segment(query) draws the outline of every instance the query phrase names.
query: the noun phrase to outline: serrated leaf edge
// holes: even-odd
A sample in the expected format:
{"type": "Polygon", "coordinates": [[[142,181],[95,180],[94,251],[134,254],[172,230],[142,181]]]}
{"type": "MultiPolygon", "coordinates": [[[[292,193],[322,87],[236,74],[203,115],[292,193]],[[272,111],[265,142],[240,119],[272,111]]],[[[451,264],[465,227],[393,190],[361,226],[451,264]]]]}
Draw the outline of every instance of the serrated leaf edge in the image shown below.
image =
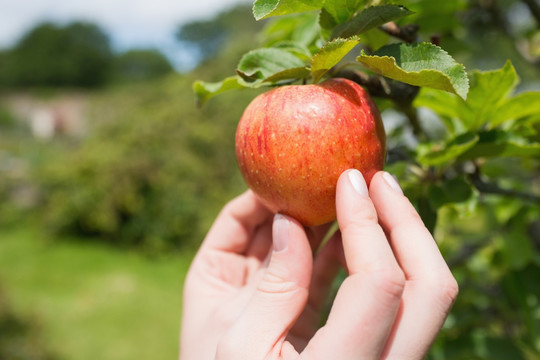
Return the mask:
{"type": "Polygon", "coordinates": [[[445,73],[440,70],[434,69],[423,69],[419,71],[408,71],[403,69],[402,67],[398,66],[396,59],[394,57],[386,55],[381,56],[379,55],[367,55],[364,50],[362,50],[360,56],[357,57],[357,61],[360,62],[372,70],[369,65],[365,64],[359,59],[363,57],[376,58],[384,58],[391,59],[395,67],[406,73],[411,74],[416,74],[420,75],[423,71],[427,72],[432,71],[441,74],[446,77],[454,90],[454,94],[465,100],[467,99],[467,95],[470,86],[469,82],[469,78],[467,74],[465,66],[463,64],[456,62],[450,54],[442,48],[433,44],[429,43],[418,43],[421,44],[428,44],[438,49],[446,55],[454,60],[457,66],[462,70],[465,75],[465,80],[467,88],[467,93],[462,95],[457,92],[449,76],[445,73]]]}

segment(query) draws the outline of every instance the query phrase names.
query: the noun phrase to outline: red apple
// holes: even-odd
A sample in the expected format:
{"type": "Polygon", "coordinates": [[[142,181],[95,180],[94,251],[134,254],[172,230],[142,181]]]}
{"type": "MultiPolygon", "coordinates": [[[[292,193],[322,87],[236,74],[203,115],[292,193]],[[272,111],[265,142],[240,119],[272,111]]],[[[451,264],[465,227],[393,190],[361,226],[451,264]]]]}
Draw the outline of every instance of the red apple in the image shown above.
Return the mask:
{"type": "Polygon", "coordinates": [[[294,217],[304,225],[308,226],[324,224],[336,219],[335,200],[336,182],[345,169],[355,168],[361,171],[368,184],[375,173],[383,168],[385,157],[385,133],[380,113],[366,91],[356,83],[346,79],[334,78],[319,84],[280,87],[259,95],[247,107],[239,123],[236,134],[236,153],[240,169],[248,185],[270,210],[294,217]]]}

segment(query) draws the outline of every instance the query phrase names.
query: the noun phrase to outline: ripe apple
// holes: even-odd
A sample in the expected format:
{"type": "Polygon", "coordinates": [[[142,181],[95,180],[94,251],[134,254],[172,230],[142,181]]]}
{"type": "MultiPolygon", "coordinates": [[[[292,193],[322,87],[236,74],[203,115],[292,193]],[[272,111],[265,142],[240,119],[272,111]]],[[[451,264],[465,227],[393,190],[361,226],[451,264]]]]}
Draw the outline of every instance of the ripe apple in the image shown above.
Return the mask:
{"type": "Polygon", "coordinates": [[[366,91],[355,82],[340,78],[334,78],[319,84],[282,86],[257,96],[244,111],[236,132],[236,154],[240,170],[248,185],[270,210],[294,217],[305,226],[320,225],[336,219],[335,194],[337,181],[343,170],[355,168],[361,171],[368,184],[375,173],[383,168],[385,157],[385,133],[380,113],[366,91]]]}

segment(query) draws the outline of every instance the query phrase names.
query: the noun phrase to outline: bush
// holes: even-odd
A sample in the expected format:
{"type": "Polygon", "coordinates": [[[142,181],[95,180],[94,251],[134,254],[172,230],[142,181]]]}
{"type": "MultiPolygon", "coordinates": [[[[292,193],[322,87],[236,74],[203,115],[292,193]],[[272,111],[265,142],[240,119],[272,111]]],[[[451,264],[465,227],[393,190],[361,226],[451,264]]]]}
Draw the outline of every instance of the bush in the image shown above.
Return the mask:
{"type": "Polygon", "coordinates": [[[234,152],[234,132],[243,107],[241,103],[247,103],[253,94],[238,93],[200,111],[195,107],[191,87],[192,79],[172,76],[158,81],[108,91],[96,99],[91,119],[99,119],[88,138],[75,150],[66,147],[65,152],[38,169],[34,177],[41,187],[44,198],[42,210],[48,228],[57,231],[67,231],[100,238],[115,244],[138,246],[153,251],[199,243],[218,210],[225,201],[245,188],[238,174],[234,152]],[[227,103],[235,104],[234,108],[222,112],[227,103]]]}

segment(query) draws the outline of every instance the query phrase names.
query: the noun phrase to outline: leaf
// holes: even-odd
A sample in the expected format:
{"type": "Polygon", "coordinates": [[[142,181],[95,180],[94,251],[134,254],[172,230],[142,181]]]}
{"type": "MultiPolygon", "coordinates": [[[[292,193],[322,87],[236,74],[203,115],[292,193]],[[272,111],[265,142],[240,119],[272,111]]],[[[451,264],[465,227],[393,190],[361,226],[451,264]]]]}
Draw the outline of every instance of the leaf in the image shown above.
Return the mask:
{"type": "Polygon", "coordinates": [[[502,157],[513,157],[536,158],[540,158],[540,143],[531,142],[524,138],[500,129],[495,129],[478,133],[478,141],[465,152],[462,152],[459,156],[459,160],[467,160],[479,158],[502,157]]]}
{"type": "Polygon", "coordinates": [[[327,0],[324,5],[323,10],[327,15],[331,16],[331,17],[336,25],[348,21],[360,8],[364,2],[363,0],[327,0]]]}
{"type": "Polygon", "coordinates": [[[424,148],[420,147],[418,152],[417,159],[421,164],[428,166],[436,166],[451,162],[471,148],[479,141],[479,137],[476,134],[468,132],[469,133],[462,134],[456,137],[439,149],[428,146],[424,148]]]}
{"type": "Polygon", "coordinates": [[[348,21],[337,26],[336,26],[331,35],[331,39],[340,38],[346,38],[361,34],[364,32],[382,25],[390,21],[409,15],[413,13],[403,6],[393,5],[384,5],[382,6],[376,6],[370,7],[358,14],[348,21]]]}
{"type": "Polygon", "coordinates": [[[439,47],[430,43],[408,44],[391,44],[380,49],[372,55],[368,55],[364,52],[356,59],[371,70],[381,75],[416,86],[422,86],[447,91],[459,95],[462,99],[466,99],[469,87],[468,78],[464,66],[456,62],[449,54],[439,47]]]}
{"type": "Polygon", "coordinates": [[[266,83],[277,83],[283,81],[291,80],[306,79],[310,77],[311,73],[309,69],[305,67],[299,67],[287,69],[274,74],[263,81],[266,83]]]}
{"type": "Polygon", "coordinates": [[[428,196],[434,207],[439,208],[445,205],[455,203],[463,203],[470,199],[473,194],[473,190],[471,184],[462,177],[457,177],[446,181],[445,181],[440,184],[434,184],[430,187],[428,196]]]}
{"type": "Polygon", "coordinates": [[[253,13],[256,20],[259,20],[270,17],[291,14],[308,11],[319,10],[323,7],[324,0],[256,0],[253,6],[253,13]]]}
{"type": "Polygon", "coordinates": [[[313,75],[314,82],[317,83],[325,73],[341,61],[355,46],[359,44],[359,39],[354,38],[352,39],[336,39],[325,44],[317,54],[313,57],[311,65],[311,71],[313,75]]]}
{"type": "Polygon", "coordinates": [[[390,35],[385,32],[381,31],[377,28],[373,28],[373,29],[363,32],[361,38],[361,43],[366,45],[366,46],[374,51],[378,50],[389,42],[390,35]]]}
{"type": "Polygon", "coordinates": [[[427,229],[433,234],[435,230],[438,218],[438,214],[437,209],[433,207],[429,199],[425,196],[421,196],[417,201],[417,208],[418,212],[424,223],[427,229]]]}
{"type": "Polygon", "coordinates": [[[276,43],[284,41],[292,41],[301,45],[308,47],[314,43],[318,38],[320,34],[320,28],[317,14],[311,13],[306,13],[293,16],[289,16],[273,19],[263,28],[263,34],[266,46],[272,46],[276,43]]]}
{"type": "Polygon", "coordinates": [[[444,91],[428,88],[422,88],[419,94],[415,99],[413,103],[413,107],[424,107],[430,109],[436,113],[441,119],[450,133],[453,134],[466,132],[467,130],[459,120],[460,114],[460,107],[464,106],[464,101],[456,95],[444,91]]]}
{"type": "Polygon", "coordinates": [[[261,48],[249,52],[242,57],[237,68],[237,74],[248,83],[253,83],[253,85],[257,85],[268,78],[285,70],[294,68],[305,67],[305,62],[300,59],[286,50],[275,48],[261,48]]]}
{"type": "Polygon", "coordinates": [[[519,80],[516,71],[509,60],[502,69],[490,71],[473,71],[471,77],[471,88],[467,98],[466,105],[461,114],[461,118],[469,129],[477,129],[490,120],[498,112],[498,108],[503,101],[510,95],[515,88],[519,80]]]}
{"type": "Polygon", "coordinates": [[[306,61],[311,61],[312,55],[308,48],[302,44],[292,41],[284,41],[275,44],[271,47],[284,50],[294,55],[300,59],[306,61]]]}
{"type": "Polygon", "coordinates": [[[492,116],[489,120],[491,126],[496,127],[509,120],[516,120],[533,115],[540,114],[540,92],[536,91],[519,94],[509,99],[500,105],[496,112],[492,116]]]}
{"type": "Polygon", "coordinates": [[[211,98],[217,95],[231,90],[235,90],[244,88],[245,86],[239,82],[240,79],[236,76],[232,76],[227,78],[220,82],[211,83],[200,81],[195,81],[193,85],[193,90],[196,94],[198,106],[202,106],[211,98]]]}

